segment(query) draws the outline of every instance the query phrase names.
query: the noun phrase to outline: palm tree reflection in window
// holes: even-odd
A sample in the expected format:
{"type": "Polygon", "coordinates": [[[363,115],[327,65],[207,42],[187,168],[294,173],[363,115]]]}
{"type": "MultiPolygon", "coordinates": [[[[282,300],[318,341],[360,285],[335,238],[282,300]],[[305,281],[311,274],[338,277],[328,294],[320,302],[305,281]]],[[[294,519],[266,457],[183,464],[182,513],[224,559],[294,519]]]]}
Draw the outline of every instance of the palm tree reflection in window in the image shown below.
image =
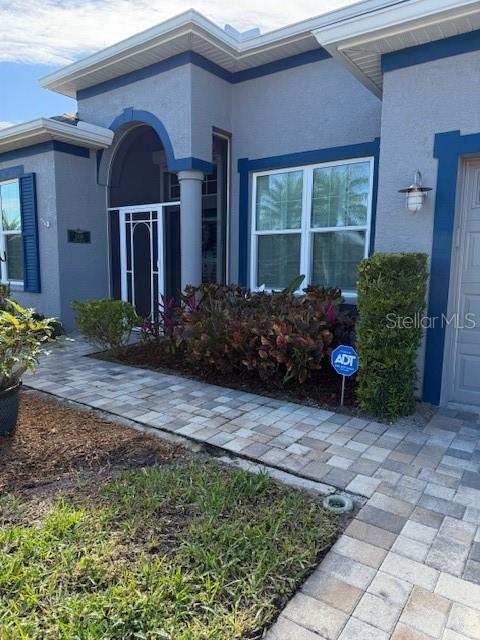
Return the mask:
{"type": "Polygon", "coordinates": [[[258,236],[258,263],[257,286],[264,284],[269,288],[275,289],[284,288],[299,273],[300,265],[300,233],[302,217],[303,171],[294,171],[259,177],[257,181],[257,194],[256,223],[258,231],[267,231],[298,230],[298,233],[278,233],[258,236]]]}
{"type": "Polygon", "coordinates": [[[18,181],[5,183],[0,186],[1,218],[1,230],[3,238],[0,236],[0,245],[3,265],[1,267],[3,271],[0,276],[4,280],[8,280],[19,281],[23,279],[23,253],[21,232],[20,198],[18,181]]]}
{"type": "Polygon", "coordinates": [[[332,232],[314,233],[313,244],[313,265],[312,282],[326,286],[338,286],[345,290],[354,291],[356,286],[358,262],[364,257],[366,230],[341,230],[342,227],[363,227],[367,225],[370,163],[353,163],[314,170],[312,213],[311,226],[315,228],[332,228],[332,232]]]}
{"type": "Polygon", "coordinates": [[[293,229],[301,228],[303,181],[303,171],[293,171],[285,173],[260,176],[257,181],[257,231],[293,229]]]}

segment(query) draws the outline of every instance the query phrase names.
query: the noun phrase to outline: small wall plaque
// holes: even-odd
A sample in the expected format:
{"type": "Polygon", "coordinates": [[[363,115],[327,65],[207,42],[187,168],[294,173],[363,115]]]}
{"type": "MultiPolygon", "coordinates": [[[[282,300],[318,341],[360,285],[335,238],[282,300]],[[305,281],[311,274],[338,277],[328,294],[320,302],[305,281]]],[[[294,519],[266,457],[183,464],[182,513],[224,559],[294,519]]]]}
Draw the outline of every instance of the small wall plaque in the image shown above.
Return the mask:
{"type": "Polygon", "coordinates": [[[91,235],[90,231],[77,229],[75,230],[68,230],[68,243],[88,244],[92,243],[91,242],[91,235]]]}

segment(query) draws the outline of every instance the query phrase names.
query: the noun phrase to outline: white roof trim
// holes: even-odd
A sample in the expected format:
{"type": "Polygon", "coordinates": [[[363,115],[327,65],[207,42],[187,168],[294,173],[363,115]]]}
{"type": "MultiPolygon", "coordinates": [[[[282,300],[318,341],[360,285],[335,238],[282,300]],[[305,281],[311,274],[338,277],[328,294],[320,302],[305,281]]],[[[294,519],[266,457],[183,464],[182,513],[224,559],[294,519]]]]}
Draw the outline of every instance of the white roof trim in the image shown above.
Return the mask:
{"type": "MultiPolygon", "coordinates": [[[[280,47],[284,44],[308,38],[315,42],[311,32],[317,28],[346,19],[352,15],[358,14],[359,10],[373,10],[393,3],[399,0],[368,0],[275,30],[246,39],[237,39],[201,14],[192,9],[85,58],[64,67],[44,77],[39,81],[42,87],[75,97],[75,93],[72,87],[75,83],[100,70],[110,68],[112,78],[122,74],[120,67],[124,63],[126,68],[135,57],[187,34],[195,34],[199,36],[215,50],[224,53],[232,62],[249,59],[249,66],[255,66],[255,55],[280,47]]],[[[92,85],[82,83],[84,87],[92,85]]]]}
{"type": "MultiPolygon", "coordinates": [[[[246,37],[237,37],[221,28],[199,13],[192,9],[151,28],[48,75],[39,81],[43,87],[74,97],[77,91],[106,81],[170,56],[173,48],[176,52],[187,51],[194,39],[201,43],[201,53],[231,71],[250,68],[269,60],[278,59],[293,50],[301,51],[321,45],[333,56],[338,58],[365,84],[377,94],[381,95],[381,81],[378,77],[378,63],[376,77],[372,77],[348,56],[347,46],[357,46],[374,41],[389,34],[407,32],[418,27],[438,25],[442,20],[460,19],[480,10],[480,0],[364,0],[355,4],[263,34],[246,37]]],[[[459,32],[465,31],[465,26],[459,25],[459,32]]]]}
{"type": "MultiPolygon", "coordinates": [[[[396,4],[377,8],[374,12],[360,13],[338,22],[317,28],[313,32],[318,42],[334,57],[341,60],[353,73],[357,78],[378,95],[382,94],[382,82],[377,73],[372,73],[372,67],[376,65],[373,59],[376,54],[378,70],[379,69],[382,44],[389,46],[389,51],[401,49],[411,45],[401,46],[389,39],[398,38],[404,34],[413,33],[418,29],[423,31],[423,38],[431,29],[431,38],[423,41],[428,42],[443,38],[438,27],[447,23],[453,26],[455,21],[459,21],[456,33],[468,32],[464,25],[464,20],[474,16],[476,21],[480,20],[480,0],[403,0],[396,4]],[[356,56],[351,54],[356,50],[371,54],[368,61],[358,61],[356,56]],[[375,43],[378,53],[373,53],[375,43]]],[[[363,3],[366,7],[368,2],[363,3]]]]}
{"type": "Polygon", "coordinates": [[[381,7],[374,12],[358,14],[340,22],[324,26],[314,30],[314,34],[322,46],[328,45],[368,35],[367,40],[372,40],[374,33],[380,30],[396,28],[400,26],[402,31],[408,30],[411,26],[412,21],[422,21],[422,26],[427,26],[452,17],[451,11],[458,17],[462,15],[468,15],[480,9],[480,0],[404,0],[398,4],[381,7]],[[450,14],[441,16],[445,12],[450,14]]]}
{"type": "Polygon", "coordinates": [[[9,127],[0,130],[0,154],[7,151],[21,148],[50,140],[57,140],[88,148],[97,149],[107,148],[111,145],[114,133],[108,129],[79,121],[77,126],[49,118],[39,118],[34,120],[9,127]]]}

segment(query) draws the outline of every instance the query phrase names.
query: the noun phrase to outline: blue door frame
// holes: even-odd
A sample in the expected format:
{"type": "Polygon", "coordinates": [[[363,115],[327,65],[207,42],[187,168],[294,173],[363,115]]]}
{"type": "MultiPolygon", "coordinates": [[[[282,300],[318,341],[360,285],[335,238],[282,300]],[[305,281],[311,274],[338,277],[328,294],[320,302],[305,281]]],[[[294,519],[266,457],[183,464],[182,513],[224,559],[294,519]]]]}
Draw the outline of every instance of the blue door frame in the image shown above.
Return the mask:
{"type": "Polygon", "coordinates": [[[428,306],[429,325],[426,338],[426,352],[423,385],[423,400],[438,405],[441,399],[441,393],[445,343],[445,323],[441,320],[447,315],[451,266],[453,237],[455,225],[455,214],[457,198],[457,188],[460,159],[465,156],[480,153],[480,133],[463,135],[458,130],[435,134],[434,157],[438,159],[438,167],[431,262],[431,273],[428,306]]]}

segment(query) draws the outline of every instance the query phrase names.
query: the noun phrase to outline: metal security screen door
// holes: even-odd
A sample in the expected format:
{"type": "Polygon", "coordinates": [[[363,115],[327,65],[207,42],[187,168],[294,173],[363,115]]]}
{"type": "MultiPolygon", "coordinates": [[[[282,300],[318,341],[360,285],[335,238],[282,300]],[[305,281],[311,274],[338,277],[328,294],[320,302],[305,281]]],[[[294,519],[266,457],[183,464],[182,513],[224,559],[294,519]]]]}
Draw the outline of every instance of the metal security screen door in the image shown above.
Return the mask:
{"type": "Polygon", "coordinates": [[[111,213],[118,212],[119,218],[121,294],[121,299],[130,302],[134,307],[138,315],[143,319],[153,321],[158,318],[159,303],[166,290],[165,281],[166,272],[165,257],[165,216],[168,211],[175,207],[177,203],[161,204],[151,205],[140,205],[111,209],[111,213]]]}

